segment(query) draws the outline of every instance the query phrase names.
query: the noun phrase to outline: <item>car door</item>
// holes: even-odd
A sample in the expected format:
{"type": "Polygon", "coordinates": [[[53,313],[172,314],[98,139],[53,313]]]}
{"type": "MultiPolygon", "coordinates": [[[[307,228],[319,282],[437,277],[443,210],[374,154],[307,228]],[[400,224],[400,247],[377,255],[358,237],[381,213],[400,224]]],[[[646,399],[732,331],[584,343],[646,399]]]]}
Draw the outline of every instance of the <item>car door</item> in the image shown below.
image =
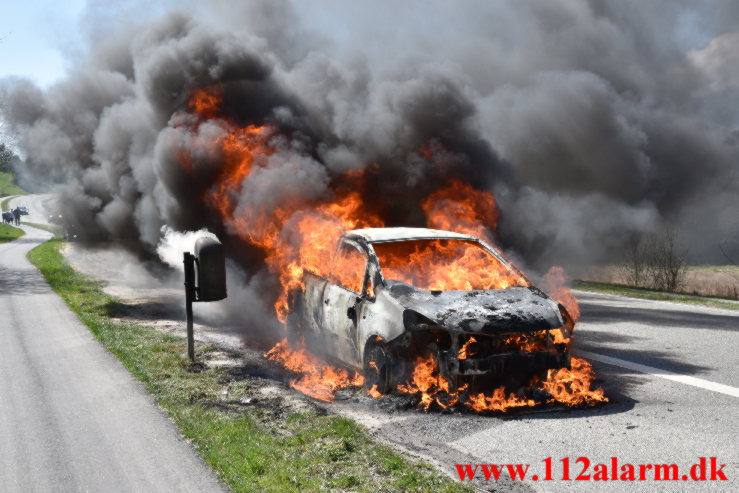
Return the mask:
{"type": "Polygon", "coordinates": [[[326,343],[331,352],[330,356],[355,367],[361,363],[358,354],[356,335],[357,329],[356,323],[358,307],[362,300],[362,293],[364,285],[367,262],[365,256],[353,242],[344,241],[336,252],[330,281],[324,290],[323,325],[326,343]]]}
{"type": "Polygon", "coordinates": [[[326,287],[329,283],[327,279],[306,271],[304,277],[304,293],[299,307],[300,311],[299,316],[304,329],[311,335],[312,341],[320,340],[324,337],[323,318],[324,294],[326,287]]]}

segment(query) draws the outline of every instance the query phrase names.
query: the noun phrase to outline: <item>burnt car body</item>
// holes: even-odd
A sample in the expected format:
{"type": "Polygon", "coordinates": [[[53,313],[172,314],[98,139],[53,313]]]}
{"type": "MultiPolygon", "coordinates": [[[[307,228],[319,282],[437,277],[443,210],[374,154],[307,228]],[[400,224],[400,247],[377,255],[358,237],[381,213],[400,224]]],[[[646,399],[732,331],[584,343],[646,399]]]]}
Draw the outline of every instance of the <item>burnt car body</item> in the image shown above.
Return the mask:
{"type": "Polygon", "coordinates": [[[519,387],[535,376],[545,376],[548,370],[568,367],[570,362],[569,343],[555,343],[554,329],[568,338],[574,325],[565,308],[528,282],[522,274],[484,241],[470,235],[422,228],[371,228],[348,231],[341,237],[335,256],[336,266],[356,272],[356,277],[324,277],[305,271],[303,288],[290,294],[289,336],[301,338],[310,347],[334,362],[364,372],[368,386],[375,386],[381,392],[387,392],[408,377],[415,357],[430,354],[437,360],[440,373],[455,388],[463,383],[508,384],[515,383],[519,387]],[[481,252],[520,282],[502,289],[430,289],[392,278],[390,267],[383,271],[382,260],[401,265],[403,256],[390,257],[382,254],[390,246],[412,245],[413,249],[405,249],[409,264],[424,242],[473,248],[475,254],[481,252]]]}

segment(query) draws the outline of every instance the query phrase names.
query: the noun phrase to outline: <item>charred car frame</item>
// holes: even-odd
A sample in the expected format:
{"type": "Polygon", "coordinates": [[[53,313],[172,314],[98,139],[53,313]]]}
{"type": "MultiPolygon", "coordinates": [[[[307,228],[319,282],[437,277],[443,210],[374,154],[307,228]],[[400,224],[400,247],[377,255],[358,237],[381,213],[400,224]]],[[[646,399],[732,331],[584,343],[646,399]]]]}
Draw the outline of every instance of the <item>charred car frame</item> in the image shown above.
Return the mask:
{"type": "Polygon", "coordinates": [[[433,355],[443,376],[454,390],[465,383],[469,389],[490,385],[525,386],[536,377],[545,378],[548,370],[570,367],[569,340],[574,323],[565,308],[526,280],[524,276],[494,249],[478,238],[460,233],[420,228],[370,228],[348,231],[340,239],[332,269],[342,270],[343,274],[323,277],[306,270],[303,280],[304,287],[289,294],[288,337],[302,339],[308,347],[338,364],[364,372],[367,386],[386,393],[405,381],[413,370],[413,361],[417,356],[433,355]],[[410,264],[418,247],[429,242],[471,248],[517,281],[501,289],[435,289],[393,279],[390,266],[384,273],[383,253],[389,246],[412,245],[411,256],[402,257],[410,264]]]}

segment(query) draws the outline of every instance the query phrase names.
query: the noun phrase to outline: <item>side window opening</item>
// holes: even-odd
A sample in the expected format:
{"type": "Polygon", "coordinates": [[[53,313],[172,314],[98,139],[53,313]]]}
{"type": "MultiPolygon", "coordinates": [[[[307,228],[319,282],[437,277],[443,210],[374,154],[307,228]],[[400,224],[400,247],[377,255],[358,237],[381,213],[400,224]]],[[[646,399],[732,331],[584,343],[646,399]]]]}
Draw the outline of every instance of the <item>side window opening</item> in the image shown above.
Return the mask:
{"type": "Polygon", "coordinates": [[[369,299],[374,300],[375,298],[374,286],[374,282],[371,276],[367,275],[367,281],[366,294],[369,299]]]}
{"type": "Polygon", "coordinates": [[[357,293],[362,293],[364,282],[367,262],[363,254],[355,247],[348,243],[343,243],[338,249],[334,258],[334,264],[331,269],[331,280],[345,288],[357,293]]]}

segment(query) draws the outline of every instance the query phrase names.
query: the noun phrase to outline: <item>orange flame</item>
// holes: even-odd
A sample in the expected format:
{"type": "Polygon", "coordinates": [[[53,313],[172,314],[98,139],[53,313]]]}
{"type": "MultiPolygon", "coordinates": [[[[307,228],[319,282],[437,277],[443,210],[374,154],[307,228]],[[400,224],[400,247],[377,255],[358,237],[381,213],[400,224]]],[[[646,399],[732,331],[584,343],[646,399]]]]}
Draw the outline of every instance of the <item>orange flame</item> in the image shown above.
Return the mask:
{"type": "MultiPolygon", "coordinates": [[[[397,390],[410,394],[417,394],[419,398],[419,405],[428,410],[435,404],[444,410],[460,402],[469,409],[478,412],[504,412],[514,408],[533,407],[547,403],[558,403],[570,406],[589,406],[608,401],[602,389],[591,389],[595,376],[591,365],[584,360],[572,357],[571,369],[550,370],[546,380],[535,382],[532,387],[547,391],[552,397],[544,402],[510,393],[506,394],[505,387],[499,387],[488,393],[481,392],[476,394],[464,395],[468,388],[467,383],[452,391],[448,382],[440,373],[436,360],[431,355],[415,359],[413,375],[408,383],[397,386],[397,390]]],[[[372,396],[376,398],[382,395],[373,388],[372,396]]]]}
{"type": "Polygon", "coordinates": [[[545,275],[542,289],[554,299],[563,305],[575,322],[580,319],[580,313],[578,301],[566,285],[567,278],[562,267],[556,266],[552,266],[545,275]]]}
{"type": "Polygon", "coordinates": [[[497,227],[499,217],[494,197],[490,192],[475,189],[468,184],[458,180],[454,180],[427,197],[423,202],[421,207],[426,217],[428,227],[468,234],[486,240],[491,244],[493,243],[490,233],[497,227]]]}
{"type": "Polygon", "coordinates": [[[487,395],[480,393],[469,396],[468,400],[465,404],[471,409],[478,412],[487,412],[491,411],[504,412],[512,408],[527,407],[533,407],[540,403],[532,399],[520,398],[511,393],[506,397],[505,388],[501,387],[494,390],[491,395],[487,395]]]}
{"type": "Polygon", "coordinates": [[[553,330],[549,332],[552,334],[553,338],[553,343],[558,344],[566,344],[570,342],[570,338],[565,337],[563,333],[561,328],[559,329],[553,329],[553,330]]]}
{"type": "Polygon", "coordinates": [[[202,89],[204,88],[198,88],[191,92],[188,104],[191,110],[203,119],[208,119],[215,118],[220,110],[221,100],[220,90],[216,88],[202,89]]]}
{"type": "MultiPolygon", "coordinates": [[[[230,232],[264,250],[268,269],[278,277],[283,289],[275,307],[278,318],[284,322],[288,313],[287,296],[292,290],[302,288],[306,270],[331,279],[359,292],[361,288],[355,275],[356,265],[351,258],[335,258],[336,242],[347,229],[384,226],[382,220],[368,210],[355,188],[347,187],[335,191],[330,199],[312,201],[284,198],[277,208],[237,207],[244,184],[254,172],[276,157],[278,150],[273,140],[278,136],[277,129],[269,125],[240,126],[218,115],[223,101],[219,88],[193,90],[188,106],[194,118],[183,118],[177,121],[195,128],[207,119],[223,131],[211,145],[220,153],[223,163],[215,186],[207,192],[205,199],[223,218],[230,232]]],[[[414,284],[427,284],[427,289],[500,289],[510,286],[528,286],[528,282],[521,274],[473,250],[458,252],[459,244],[453,247],[440,243],[427,250],[399,251],[400,246],[377,247],[378,255],[386,255],[381,264],[386,278],[410,281],[414,284]],[[425,280],[418,274],[409,278],[400,268],[401,263],[426,274],[425,280]]],[[[493,195],[455,179],[427,197],[421,204],[429,227],[465,233],[481,238],[494,246],[492,232],[498,223],[498,213],[493,195]]],[[[508,408],[537,405],[533,400],[505,394],[504,388],[467,396],[465,384],[454,391],[441,375],[434,356],[417,357],[412,375],[406,383],[397,387],[399,391],[420,395],[420,405],[428,410],[433,404],[445,409],[460,402],[476,411],[504,411],[508,408]]],[[[320,400],[331,401],[337,389],[364,384],[364,376],[327,364],[301,347],[291,347],[283,339],[265,355],[287,369],[301,375],[291,381],[291,387],[320,400]]],[[[574,406],[607,400],[600,389],[593,391],[589,387],[594,377],[591,367],[584,361],[573,358],[572,370],[550,372],[547,381],[537,383],[557,400],[574,406]]],[[[551,292],[576,318],[579,314],[576,300],[564,286],[564,272],[553,268],[546,280],[553,286],[551,292]]],[[[346,173],[336,181],[346,184],[360,184],[366,172],[374,172],[375,168],[371,167],[346,173]]],[[[444,146],[437,143],[420,148],[419,154],[429,159],[444,146]]],[[[187,172],[192,169],[192,158],[184,151],[178,158],[187,172]]],[[[535,350],[529,339],[509,341],[523,350],[535,350]]],[[[460,351],[460,358],[470,358],[471,338],[460,351]]],[[[569,342],[561,332],[554,334],[555,342],[569,342]]],[[[373,397],[381,396],[376,385],[367,391],[373,397]]]]}
{"type": "Polygon", "coordinates": [[[460,349],[458,353],[458,359],[462,360],[466,359],[473,354],[468,351],[470,351],[469,346],[477,342],[475,338],[474,337],[470,337],[470,338],[460,349]]]}
{"type": "Polygon", "coordinates": [[[209,204],[220,211],[224,217],[229,217],[233,210],[234,204],[234,195],[238,192],[245,177],[249,175],[259,158],[270,155],[274,152],[267,144],[275,132],[274,128],[266,125],[258,126],[250,125],[228,133],[219,143],[223,156],[224,164],[219,175],[216,188],[208,195],[207,199],[209,204]]]}
{"type": "Polygon", "coordinates": [[[550,370],[548,378],[544,383],[543,388],[549,392],[554,398],[558,402],[571,406],[591,405],[600,402],[607,402],[603,389],[591,389],[591,385],[595,378],[595,374],[590,363],[582,359],[573,357],[571,360],[571,369],[550,370]]]}
{"type": "Polygon", "coordinates": [[[439,406],[445,409],[457,403],[459,399],[457,392],[450,392],[449,385],[446,379],[442,377],[439,371],[438,366],[433,356],[429,355],[424,357],[420,355],[414,362],[414,370],[410,381],[404,385],[400,385],[396,388],[403,392],[411,394],[420,394],[420,400],[419,404],[427,410],[435,403],[439,406]]]}
{"type": "MultiPolygon", "coordinates": [[[[323,276],[351,271],[350,266],[340,270],[332,263],[337,239],[348,229],[382,225],[382,221],[365,210],[358,193],[348,192],[334,198],[331,202],[312,204],[287,199],[278,207],[267,210],[256,208],[243,208],[235,215],[236,201],[244,182],[253,171],[266,163],[266,159],[276,152],[270,141],[276,134],[276,129],[268,125],[239,127],[221,118],[219,123],[226,131],[225,135],[212,144],[220,149],[224,163],[216,184],[207,194],[206,201],[221,214],[231,231],[250,243],[265,250],[267,267],[279,277],[283,290],[275,306],[279,320],[284,322],[287,314],[287,294],[293,289],[302,287],[303,271],[308,270],[323,276]],[[291,227],[288,233],[283,231],[289,222],[291,227]]],[[[220,94],[214,90],[198,90],[193,92],[190,105],[199,118],[208,118],[220,106],[220,94]]],[[[186,155],[183,159],[185,169],[189,166],[186,155]]],[[[361,173],[354,172],[355,178],[361,177],[361,173]]]]}
{"type": "Polygon", "coordinates": [[[287,340],[283,339],[265,354],[266,357],[279,363],[286,369],[301,374],[299,378],[291,380],[290,385],[301,392],[319,400],[330,402],[334,400],[334,391],[351,386],[360,386],[364,384],[364,377],[357,373],[351,373],[344,369],[328,365],[301,347],[293,348],[288,345],[287,340]]]}
{"type": "Polygon", "coordinates": [[[525,334],[508,337],[504,342],[507,347],[511,350],[524,351],[529,352],[546,350],[546,331],[538,331],[531,334],[525,334]]]}
{"type": "Polygon", "coordinates": [[[384,278],[402,281],[422,289],[439,290],[503,289],[512,286],[528,286],[528,281],[515,271],[506,266],[476,244],[457,240],[420,240],[402,242],[380,243],[374,245],[374,249],[379,259],[384,278]]]}
{"type": "Polygon", "coordinates": [[[374,398],[378,398],[382,396],[383,394],[378,391],[378,387],[377,385],[373,385],[369,390],[368,388],[368,394],[374,398]]]}

